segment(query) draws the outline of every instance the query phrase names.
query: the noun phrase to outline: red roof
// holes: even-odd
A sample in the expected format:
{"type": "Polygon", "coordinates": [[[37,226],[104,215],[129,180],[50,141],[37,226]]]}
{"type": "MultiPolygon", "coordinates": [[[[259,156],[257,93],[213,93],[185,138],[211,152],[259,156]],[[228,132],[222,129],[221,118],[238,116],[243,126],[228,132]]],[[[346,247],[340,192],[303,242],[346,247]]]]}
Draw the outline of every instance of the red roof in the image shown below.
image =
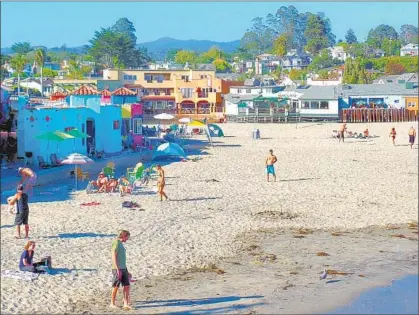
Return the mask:
{"type": "Polygon", "coordinates": [[[131,96],[137,95],[137,93],[125,87],[122,87],[112,92],[112,95],[122,96],[126,96],[133,95],[131,96]]]}
{"type": "Polygon", "coordinates": [[[52,94],[51,95],[51,96],[56,97],[66,97],[67,95],[68,94],[58,91],[52,94]]]}
{"type": "Polygon", "coordinates": [[[86,86],[84,85],[79,88],[70,93],[70,94],[77,95],[98,95],[99,93],[96,89],[89,86],[86,86]]]}
{"type": "Polygon", "coordinates": [[[111,97],[112,94],[109,90],[105,89],[106,90],[103,90],[100,92],[101,96],[106,97],[111,97]]]}

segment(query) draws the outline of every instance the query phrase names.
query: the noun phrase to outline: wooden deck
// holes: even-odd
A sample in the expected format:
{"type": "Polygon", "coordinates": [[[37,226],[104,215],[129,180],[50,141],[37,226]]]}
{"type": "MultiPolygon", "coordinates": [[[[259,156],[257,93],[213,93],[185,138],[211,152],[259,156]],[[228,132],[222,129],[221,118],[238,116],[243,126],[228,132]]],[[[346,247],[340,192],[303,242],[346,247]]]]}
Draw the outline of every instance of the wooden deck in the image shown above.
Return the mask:
{"type": "Polygon", "coordinates": [[[418,122],[418,110],[410,110],[403,108],[401,109],[345,109],[341,110],[341,121],[345,123],[363,123],[368,122],[370,123],[375,122],[418,122]]]}

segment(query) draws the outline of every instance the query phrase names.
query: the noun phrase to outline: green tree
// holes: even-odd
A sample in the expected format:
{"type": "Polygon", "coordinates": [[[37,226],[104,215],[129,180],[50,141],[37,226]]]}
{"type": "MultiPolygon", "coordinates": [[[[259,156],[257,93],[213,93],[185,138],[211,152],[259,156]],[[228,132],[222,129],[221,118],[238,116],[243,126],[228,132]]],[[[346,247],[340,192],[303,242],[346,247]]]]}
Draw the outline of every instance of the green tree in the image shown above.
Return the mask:
{"type": "Polygon", "coordinates": [[[289,40],[287,34],[282,34],[276,38],[273,44],[273,48],[272,50],[273,54],[280,56],[285,56],[287,53],[288,42],[289,40]]]}
{"type": "Polygon", "coordinates": [[[213,65],[215,66],[216,70],[216,72],[227,72],[231,70],[231,68],[230,64],[226,61],[222,59],[217,59],[213,61],[213,65]]]}
{"type": "Polygon", "coordinates": [[[19,54],[26,54],[31,51],[32,51],[32,48],[29,42],[18,42],[14,44],[13,44],[11,48],[14,53],[19,54]]]}
{"type": "Polygon", "coordinates": [[[274,37],[275,39],[274,31],[269,27],[265,23],[264,18],[258,17],[252,20],[253,25],[244,35],[241,40],[241,47],[246,49],[254,55],[260,54],[267,51],[271,48],[274,37]]]}
{"type": "Polygon", "coordinates": [[[89,66],[82,65],[81,63],[75,60],[70,60],[69,63],[69,71],[68,78],[80,80],[86,77],[92,70],[93,69],[89,66]]]}
{"type": "Polygon", "coordinates": [[[108,67],[115,67],[114,60],[118,61],[118,66],[123,65],[126,67],[138,67],[151,60],[144,49],[136,49],[132,41],[132,39],[125,34],[114,31],[110,28],[103,28],[100,30],[95,32],[93,39],[89,41],[91,45],[88,52],[96,60],[94,61],[108,67]]]}
{"type": "MultiPolygon", "coordinates": [[[[43,71],[43,76],[49,78],[53,78],[58,76],[58,72],[49,68],[44,68],[43,71]]],[[[37,77],[40,77],[40,74],[36,74],[33,76],[37,77]]]]}
{"type": "Polygon", "coordinates": [[[27,61],[24,55],[22,54],[17,54],[12,58],[10,62],[12,67],[15,71],[17,75],[18,79],[18,95],[20,95],[20,78],[22,74],[27,61]]]}
{"type": "Polygon", "coordinates": [[[40,77],[41,91],[42,96],[43,94],[43,68],[45,63],[46,53],[44,49],[37,49],[35,52],[35,60],[37,65],[40,69],[40,77]]]}
{"type": "Polygon", "coordinates": [[[333,59],[329,50],[327,49],[322,49],[318,55],[314,57],[311,63],[308,67],[310,71],[318,71],[322,69],[330,68],[338,65],[342,63],[339,60],[333,59]]]}
{"type": "Polygon", "coordinates": [[[134,26],[134,25],[131,21],[126,18],[121,18],[117,20],[117,21],[111,28],[111,30],[117,33],[125,35],[129,38],[134,46],[136,45],[137,39],[136,34],[135,36],[136,30],[134,26]]]}
{"type": "Polygon", "coordinates": [[[389,56],[393,56],[397,55],[398,56],[400,55],[401,41],[399,40],[391,40],[387,38],[384,38],[383,42],[382,40],[381,48],[385,53],[385,54],[389,56]]]}
{"type": "Polygon", "coordinates": [[[367,39],[367,44],[375,48],[380,48],[382,47],[382,43],[384,39],[390,39],[394,40],[398,39],[398,36],[397,31],[391,26],[382,24],[375,28],[376,29],[371,29],[368,34],[367,39]]]}
{"type": "Polygon", "coordinates": [[[226,56],[226,54],[216,47],[211,47],[208,51],[204,53],[199,56],[199,62],[204,63],[211,63],[215,60],[217,59],[221,59],[225,60],[226,56]]]}
{"type": "Polygon", "coordinates": [[[177,52],[181,50],[182,49],[170,49],[166,54],[166,59],[167,61],[171,61],[174,62],[175,60],[175,56],[177,52]]]}
{"type": "Polygon", "coordinates": [[[324,22],[319,15],[310,14],[308,18],[306,30],[305,30],[304,34],[306,38],[307,42],[305,49],[314,55],[318,53],[321,50],[329,46],[329,40],[326,35],[326,30],[324,22]]]}
{"type": "Polygon", "coordinates": [[[306,80],[307,72],[303,70],[299,70],[293,69],[289,72],[288,77],[292,80],[306,80]]]}
{"type": "Polygon", "coordinates": [[[183,50],[181,50],[177,52],[175,56],[175,62],[181,64],[187,64],[185,63],[191,64],[195,64],[197,59],[197,56],[195,52],[191,51],[183,50]]]}
{"type": "Polygon", "coordinates": [[[400,38],[402,42],[402,44],[406,44],[411,43],[418,44],[418,27],[417,27],[413,25],[405,24],[401,26],[400,31],[400,38]]]}
{"type": "Polygon", "coordinates": [[[346,42],[350,45],[358,42],[357,38],[353,29],[351,27],[347,32],[345,36],[345,38],[346,42]]]}

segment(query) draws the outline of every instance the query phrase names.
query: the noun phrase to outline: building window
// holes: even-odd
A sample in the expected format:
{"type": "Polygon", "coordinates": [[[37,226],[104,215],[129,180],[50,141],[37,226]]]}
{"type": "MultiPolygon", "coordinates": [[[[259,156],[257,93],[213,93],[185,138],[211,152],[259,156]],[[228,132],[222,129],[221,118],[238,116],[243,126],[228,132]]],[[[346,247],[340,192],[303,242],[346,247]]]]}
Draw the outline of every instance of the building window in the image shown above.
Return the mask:
{"type": "Polygon", "coordinates": [[[246,89],[246,93],[249,94],[251,93],[251,89],[246,89]]]}
{"type": "Polygon", "coordinates": [[[133,79],[136,80],[137,80],[137,75],[133,75],[133,79]]]}
{"type": "Polygon", "coordinates": [[[321,101],[320,104],[320,109],[329,109],[329,102],[327,101],[321,101]]]}
{"type": "Polygon", "coordinates": [[[185,82],[189,82],[189,76],[181,76],[181,79],[185,81],[185,82]]]}
{"type": "Polygon", "coordinates": [[[237,89],[237,93],[240,94],[242,90],[241,89],[237,89]]]}
{"type": "Polygon", "coordinates": [[[319,102],[317,101],[311,101],[311,105],[310,108],[313,109],[318,109],[319,107],[319,102]]]}
{"type": "Polygon", "coordinates": [[[66,127],[64,130],[64,132],[68,132],[76,128],[74,127],[66,127]]]}
{"type": "Polygon", "coordinates": [[[133,125],[133,133],[137,135],[142,135],[142,118],[134,118],[132,119],[133,125]]]}
{"type": "Polygon", "coordinates": [[[304,101],[302,104],[302,108],[308,108],[306,109],[310,108],[310,102],[308,101],[304,101]]]}
{"type": "Polygon", "coordinates": [[[409,100],[408,105],[408,107],[416,107],[416,102],[410,102],[409,100]]]}
{"type": "Polygon", "coordinates": [[[120,121],[119,120],[115,120],[114,122],[113,120],[113,129],[116,130],[120,128],[120,121]]]}

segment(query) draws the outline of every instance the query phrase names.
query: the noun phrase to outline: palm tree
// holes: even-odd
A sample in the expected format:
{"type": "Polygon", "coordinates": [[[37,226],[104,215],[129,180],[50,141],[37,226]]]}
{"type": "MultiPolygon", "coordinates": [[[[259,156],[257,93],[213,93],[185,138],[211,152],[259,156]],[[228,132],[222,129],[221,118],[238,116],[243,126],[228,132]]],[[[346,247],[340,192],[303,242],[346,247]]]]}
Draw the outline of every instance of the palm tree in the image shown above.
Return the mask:
{"type": "Polygon", "coordinates": [[[41,96],[45,95],[44,94],[43,87],[43,67],[45,62],[46,56],[46,54],[44,50],[42,49],[37,49],[35,53],[35,60],[38,67],[39,65],[40,69],[40,74],[41,92],[41,96]]]}
{"type": "Polygon", "coordinates": [[[23,71],[27,61],[25,56],[22,54],[16,54],[11,60],[11,65],[13,69],[17,72],[18,78],[18,95],[20,95],[20,74],[24,72],[23,71]]]}

